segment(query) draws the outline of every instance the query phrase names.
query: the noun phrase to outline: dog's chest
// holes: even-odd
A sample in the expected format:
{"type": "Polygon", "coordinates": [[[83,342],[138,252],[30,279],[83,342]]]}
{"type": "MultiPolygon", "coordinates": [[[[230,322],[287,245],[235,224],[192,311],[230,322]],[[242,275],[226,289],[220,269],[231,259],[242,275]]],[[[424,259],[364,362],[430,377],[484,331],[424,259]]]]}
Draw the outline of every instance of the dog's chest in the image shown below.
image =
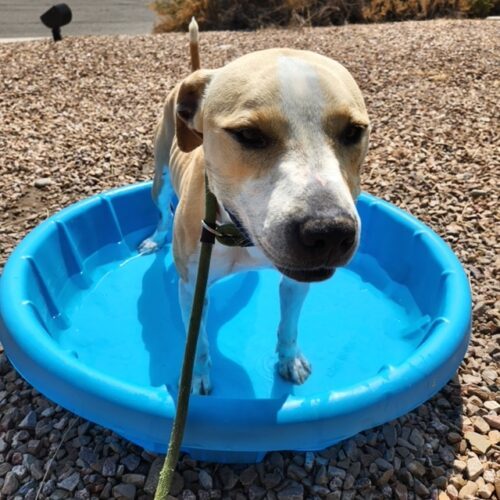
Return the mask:
{"type": "Polygon", "coordinates": [[[239,247],[229,247],[219,244],[215,244],[212,254],[211,267],[211,281],[214,281],[230,274],[259,268],[270,267],[271,263],[258,247],[249,247],[245,248],[239,247]]]}

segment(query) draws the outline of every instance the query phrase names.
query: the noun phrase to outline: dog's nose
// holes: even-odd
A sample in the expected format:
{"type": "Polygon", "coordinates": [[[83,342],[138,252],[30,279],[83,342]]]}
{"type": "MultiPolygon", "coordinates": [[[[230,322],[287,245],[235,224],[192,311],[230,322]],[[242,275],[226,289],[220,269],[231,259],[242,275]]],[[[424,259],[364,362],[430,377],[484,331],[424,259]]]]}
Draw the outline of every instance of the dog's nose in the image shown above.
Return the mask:
{"type": "Polygon", "coordinates": [[[309,218],[299,224],[299,236],[300,242],[308,254],[317,259],[323,259],[327,264],[335,265],[348,259],[353,250],[356,240],[357,225],[355,219],[346,214],[334,217],[318,218],[309,218]]]}

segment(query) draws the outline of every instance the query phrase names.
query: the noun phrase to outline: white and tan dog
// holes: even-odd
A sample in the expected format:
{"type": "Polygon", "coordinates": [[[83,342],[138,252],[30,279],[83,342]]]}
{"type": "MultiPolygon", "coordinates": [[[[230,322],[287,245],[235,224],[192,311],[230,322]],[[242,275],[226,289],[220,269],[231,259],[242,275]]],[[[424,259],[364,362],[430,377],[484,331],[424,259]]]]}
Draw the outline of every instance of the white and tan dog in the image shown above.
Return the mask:
{"type": "MultiPolygon", "coordinates": [[[[222,223],[237,220],[255,247],[229,247],[216,243],[213,250],[210,283],[230,273],[273,264],[283,275],[280,287],[281,319],[278,329],[278,370],[281,376],[297,384],[304,383],[312,370],[297,344],[297,322],[310,282],[325,280],[333,275],[335,269],[348,263],[358,245],[361,224],[354,205],[359,189],[360,168],[368,147],[369,121],[362,94],[348,71],[338,62],[311,52],[286,49],[269,49],[245,55],[216,70],[198,69],[175,87],[168,96],[155,138],[155,170],[153,197],[162,216],[156,232],[139,246],[142,253],[154,251],[165,243],[172,224],[170,208],[173,187],[179,199],[173,226],[173,248],[175,263],[180,277],[179,294],[184,323],[188,324],[193,296],[200,245],[200,224],[204,216],[205,171],[211,188],[218,201],[218,220],[222,223]]],[[[206,331],[202,325],[198,344],[192,391],[204,395],[210,392],[210,357],[206,331]]],[[[192,66],[198,68],[198,30],[195,22],[190,25],[192,66]]]]}

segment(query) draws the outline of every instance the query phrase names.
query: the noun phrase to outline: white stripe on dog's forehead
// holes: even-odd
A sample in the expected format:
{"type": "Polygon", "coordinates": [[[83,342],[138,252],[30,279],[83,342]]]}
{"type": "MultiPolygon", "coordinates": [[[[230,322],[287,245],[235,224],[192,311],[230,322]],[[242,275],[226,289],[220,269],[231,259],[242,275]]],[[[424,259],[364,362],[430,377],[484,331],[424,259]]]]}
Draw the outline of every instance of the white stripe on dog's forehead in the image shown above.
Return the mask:
{"type": "Polygon", "coordinates": [[[283,111],[292,124],[300,125],[302,123],[317,123],[321,121],[321,116],[324,105],[324,96],[319,81],[318,75],[314,67],[302,59],[289,57],[280,57],[278,60],[278,74],[283,111]]]}

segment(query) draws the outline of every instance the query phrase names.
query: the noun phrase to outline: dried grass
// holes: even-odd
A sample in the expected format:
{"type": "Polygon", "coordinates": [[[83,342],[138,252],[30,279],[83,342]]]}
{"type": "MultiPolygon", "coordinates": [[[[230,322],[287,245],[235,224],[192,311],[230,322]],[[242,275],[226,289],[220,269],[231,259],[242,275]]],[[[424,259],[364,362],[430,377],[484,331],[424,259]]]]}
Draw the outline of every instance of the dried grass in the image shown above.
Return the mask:
{"type": "Polygon", "coordinates": [[[500,0],[268,0],[154,0],[151,6],[158,15],[159,20],[155,28],[155,32],[185,31],[190,20],[194,15],[204,30],[256,29],[264,27],[318,26],[339,25],[356,22],[374,22],[429,19],[440,17],[484,17],[490,14],[500,13],[500,0]]]}

